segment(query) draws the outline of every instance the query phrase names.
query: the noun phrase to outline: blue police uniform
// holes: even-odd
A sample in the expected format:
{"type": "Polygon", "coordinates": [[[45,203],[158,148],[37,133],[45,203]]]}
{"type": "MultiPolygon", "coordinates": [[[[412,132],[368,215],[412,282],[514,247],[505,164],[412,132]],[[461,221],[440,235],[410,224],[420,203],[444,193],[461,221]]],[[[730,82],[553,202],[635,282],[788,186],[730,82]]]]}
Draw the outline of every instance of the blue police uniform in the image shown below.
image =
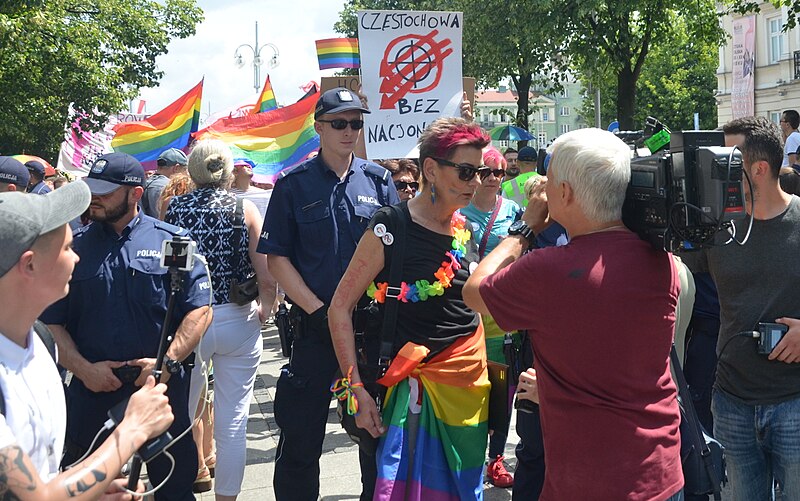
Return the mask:
{"type": "MultiPolygon", "coordinates": [[[[74,237],[74,250],[81,257],[73,273],[68,296],[48,308],[40,318],[46,323],[64,325],[74,341],[80,354],[91,363],[105,360],[120,361],[156,356],[170,288],[169,272],[160,266],[160,251],[163,240],[172,239],[173,235],[186,235],[185,230],[139,213],[124,230],[121,236],[108,226],[97,222],[78,230],[74,237]]],[[[137,389],[132,383],[124,384],[118,391],[93,393],[78,378],[73,378],[67,390],[67,406],[68,410],[67,439],[75,451],[86,450],[107,418],[107,410],[129,397],[137,389]]],[[[193,499],[192,486],[197,474],[197,452],[190,432],[168,450],[176,460],[175,470],[166,485],[154,495],[156,499],[171,500],[193,499]]],[[[183,291],[177,297],[172,332],[189,311],[209,304],[209,284],[203,265],[196,261],[194,269],[184,277],[183,291]]],[[[188,409],[189,370],[170,376],[167,393],[175,418],[169,432],[175,437],[191,425],[188,409]]],[[[147,468],[153,485],[160,484],[169,472],[170,463],[164,454],[149,462],[147,468]]],[[[68,464],[72,457],[65,457],[64,464],[68,464]]]]}
{"type": "MultiPolygon", "coordinates": [[[[325,164],[321,155],[289,171],[277,181],[270,201],[258,247],[258,252],[288,257],[310,290],[322,301],[329,304],[338,285],[372,216],[380,207],[400,203],[389,171],[355,156],[343,180],[325,164]]],[[[319,463],[331,396],[329,388],[338,366],[327,327],[305,328],[301,337],[295,340],[291,360],[282,370],[277,384],[275,402],[275,419],[281,431],[276,457],[274,480],[275,495],[278,500],[317,500],[319,488],[319,463]]],[[[363,483],[374,485],[375,459],[362,453],[360,457],[363,483]]]]}
{"type": "Polygon", "coordinates": [[[42,181],[33,186],[30,190],[29,193],[34,194],[38,194],[42,195],[48,193],[52,191],[50,187],[42,181]]]}

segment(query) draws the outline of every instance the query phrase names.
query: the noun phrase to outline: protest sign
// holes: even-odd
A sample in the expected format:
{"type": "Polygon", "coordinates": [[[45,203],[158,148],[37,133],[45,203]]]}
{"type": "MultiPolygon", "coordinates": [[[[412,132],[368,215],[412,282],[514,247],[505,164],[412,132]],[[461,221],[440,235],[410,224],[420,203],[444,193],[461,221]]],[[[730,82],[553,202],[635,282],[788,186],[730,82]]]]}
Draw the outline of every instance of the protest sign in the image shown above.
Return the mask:
{"type": "Polygon", "coordinates": [[[462,97],[462,37],[463,15],[458,12],[393,11],[358,11],[358,27],[361,62],[362,92],[367,96],[372,113],[365,116],[365,139],[368,158],[399,158],[416,156],[415,147],[420,134],[435,119],[444,116],[459,116],[462,97]]]}

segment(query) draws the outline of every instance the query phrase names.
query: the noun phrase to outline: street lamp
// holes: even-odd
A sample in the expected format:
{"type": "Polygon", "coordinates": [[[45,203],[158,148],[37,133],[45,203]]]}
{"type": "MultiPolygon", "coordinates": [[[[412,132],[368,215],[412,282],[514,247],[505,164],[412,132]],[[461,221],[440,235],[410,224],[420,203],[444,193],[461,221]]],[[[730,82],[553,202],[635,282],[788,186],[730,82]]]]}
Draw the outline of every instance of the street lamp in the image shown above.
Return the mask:
{"type": "Polygon", "coordinates": [[[255,25],[255,45],[243,44],[237,47],[234,56],[234,65],[240,69],[245,66],[245,62],[242,53],[240,52],[242,48],[247,48],[251,50],[253,54],[254,83],[254,87],[257,93],[261,89],[262,83],[260,76],[260,67],[264,62],[262,55],[262,50],[268,46],[273,52],[273,54],[269,59],[268,64],[270,69],[277,67],[279,63],[278,61],[279,51],[277,47],[271,43],[267,43],[259,46],[258,37],[258,23],[256,20],[255,25]]]}

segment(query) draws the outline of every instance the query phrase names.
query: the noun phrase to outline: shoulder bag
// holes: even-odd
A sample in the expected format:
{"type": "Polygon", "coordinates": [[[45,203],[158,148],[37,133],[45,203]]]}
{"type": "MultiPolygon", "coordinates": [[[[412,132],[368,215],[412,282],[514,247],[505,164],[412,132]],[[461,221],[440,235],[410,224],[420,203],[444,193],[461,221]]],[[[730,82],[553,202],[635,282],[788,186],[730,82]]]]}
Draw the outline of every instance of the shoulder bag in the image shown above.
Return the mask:
{"type": "Polygon", "coordinates": [[[228,298],[230,302],[241,306],[249,303],[256,299],[259,295],[257,280],[257,276],[253,272],[248,278],[241,282],[237,280],[236,276],[241,265],[241,253],[240,245],[242,232],[245,230],[243,211],[243,199],[237,196],[233,222],[233,254],[231,260],[232,277],[230,283],[228,298]]]}

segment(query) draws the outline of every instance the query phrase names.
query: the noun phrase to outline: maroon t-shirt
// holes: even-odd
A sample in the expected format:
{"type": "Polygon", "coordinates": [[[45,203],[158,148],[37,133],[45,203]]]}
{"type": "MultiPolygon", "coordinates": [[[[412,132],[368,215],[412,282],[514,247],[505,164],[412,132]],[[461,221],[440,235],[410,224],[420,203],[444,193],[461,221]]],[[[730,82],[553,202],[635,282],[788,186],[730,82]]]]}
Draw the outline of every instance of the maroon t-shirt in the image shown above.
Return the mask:
{"type": "Polygon", "coordinates": [[[499,326],[506,331],[528,329],[535,354],[546,465],[545,485],[540,499],[554,501],[578,499],[605,500],[664,500],[677,492],[683,485],[679,438],[679,411],[668,362],[673,337],[679,281],[671,254],[657,251],[629,231],[608,231],[576,237],[566,246],[535,250],[482,282],[479,292],[499,326]]]}

